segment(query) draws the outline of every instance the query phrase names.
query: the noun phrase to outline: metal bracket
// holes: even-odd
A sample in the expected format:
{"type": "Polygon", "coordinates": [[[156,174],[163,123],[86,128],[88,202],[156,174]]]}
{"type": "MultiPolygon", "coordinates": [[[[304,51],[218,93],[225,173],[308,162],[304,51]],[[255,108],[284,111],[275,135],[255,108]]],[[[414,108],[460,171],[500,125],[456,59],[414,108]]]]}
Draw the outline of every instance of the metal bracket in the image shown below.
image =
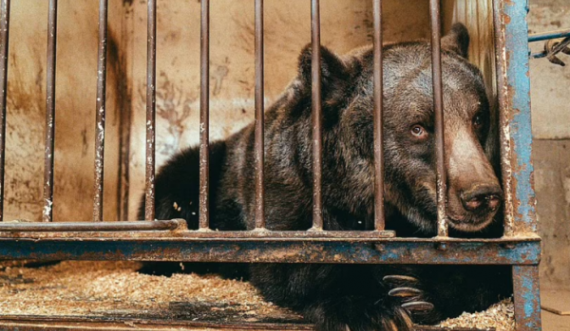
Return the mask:
{"type": "Polygon", "coordinates": [[[529,42],[546,41],[544,47],[544,51],[539,53],[531,54],[531,58],[547,58],[551,63],[562,66],[565,66],[565,63],[556,56],[561,53],[570,55],[570,30],[562,30],[560,31],[554,31],[540,34],[536,34],[529,36],[529,42]],[[557,39],[562,39],[563,40],[554,40],[557,39]]]}

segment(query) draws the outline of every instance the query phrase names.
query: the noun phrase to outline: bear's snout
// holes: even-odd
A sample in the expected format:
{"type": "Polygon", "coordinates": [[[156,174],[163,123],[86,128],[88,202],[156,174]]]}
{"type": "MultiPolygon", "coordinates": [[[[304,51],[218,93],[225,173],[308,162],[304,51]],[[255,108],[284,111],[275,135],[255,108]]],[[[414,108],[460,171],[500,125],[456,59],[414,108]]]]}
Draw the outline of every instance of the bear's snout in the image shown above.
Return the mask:
{"type": "Polygon", "coordinates": [[[460,195],[464,207],[468,212],[481,213],[487,213],[491,211],[496,211],[502,200],[502,189],[497,185],[477,185],[471,189],[463,192],[460,195]]]}
{"type": "Polygon", "coordinates": [[[490,224],[498,210],[503,200],[503,193],[495,172],[476,137],[467,126],[459,127],[455,126],[455,130],[449,129],[451,137],[447,140],[450,150],[448,161],[449,168],[448,177],[448,196],[447,211],[451,226],[459,230],[469,232],[480,231],[490,224]]]}

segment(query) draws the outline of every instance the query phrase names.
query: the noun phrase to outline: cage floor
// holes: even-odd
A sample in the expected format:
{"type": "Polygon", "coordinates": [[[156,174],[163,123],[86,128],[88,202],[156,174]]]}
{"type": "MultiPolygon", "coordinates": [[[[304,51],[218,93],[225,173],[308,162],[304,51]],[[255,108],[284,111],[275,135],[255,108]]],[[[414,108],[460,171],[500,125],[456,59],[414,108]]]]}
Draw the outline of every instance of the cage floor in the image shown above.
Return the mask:
{"type": "MultiPolygon", "coordinates": [[[[276,325],[286,323],[286,329],[312,330],[298,314],[264,301],[255,289],[247,282],[223,279],[214,275],[175,274],[170,277],[145,275],[135,272],[142,266],[137,262],[109,262],[67,261],[50,266],[36,267],[20,262],[2,262],[0,266],[0,322],[23,320],[52,323],[58,319],[81,323],[88,321],[92,322],[119,323],[127,327],[138,327],[142,320],[148,325],[151,321],[176,322],[180,329],[203,330],[211,328],[241,329],[237,326],[249,325],[244,329],[280,329],[276,325]]],[[[512,302],[502,302],[481,313],[464,315],[458,318],[444,322],[443,327],[494,328],[498,331],[514,331],[512,302]]]]}

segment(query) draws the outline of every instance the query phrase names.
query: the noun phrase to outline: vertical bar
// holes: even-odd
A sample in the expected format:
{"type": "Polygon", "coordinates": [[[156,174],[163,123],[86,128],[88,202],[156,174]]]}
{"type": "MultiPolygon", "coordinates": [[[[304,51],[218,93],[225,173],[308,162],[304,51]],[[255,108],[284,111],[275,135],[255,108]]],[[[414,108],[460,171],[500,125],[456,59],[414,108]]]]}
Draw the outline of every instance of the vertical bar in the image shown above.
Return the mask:
{"type": "Polygon", "coordinates": [[[538,331],[542,330],[541,321],[540,291],[539,286],[539,269],[537,265],[532,265],[528,266],[513,266],[513,283],[516,331],[538,331]]]}
{"type": "Polygon", "coordinates": [[[261,229],[265,228],[264,201],[264,113],[264,42],[263,38],[264,34],[263,10],[264,6],[263,0],[255,0],[255,60],[256,74],[255,97],[256,124],[255,129],[255,185],[256,189],[255,193],[256,197],[255,225],[256,229],[261,229]]]}
{"type": "Polygon", "coordinates": [[[58,0],[49,0],[48,23],[48,35],[47,58],[47,70],[46,107],[45,160],[44,177],[44,199],[43,222],[51,222],[53,213],[53,179],[54,157],[55,112],[56,64],[57,25],[57,12],[58,0]]]}
{"type": "Polygon", "coordinates": [[[209,66],[210,58],[210,0],[201,0],[201,88],[200,111],[200,164],[199,168],[200,176],[200,190],[199,213],[199,229],[204,230],[209,229],[209,135],[209,82],[210,70],[209,66]]]}
{"type": "Polygon", "coordinates": [[[505,236],[513,236],[526,233],[537,233],[537,222],[535,208],[535,195],[533,185],[532,138],[530,100],[530,95],[528,29],[526,18],[528,12],[527,1],[494,1],[494,13],[497,59],[497,87],[500,106],[499,118],[500,124],[501,169],[505,198],[505,236]]]}
{"type": "Polygon", "coordinates": [[[312,137],[313,187],[313,229],[318,231],[323,229],[322,206],[322,118],[321,95],[321,52],[320,29],[320,0],[312,0],[311,5],[312,41],[312,61],[311,63],[312,75],[312,137]]]}
{"type": "Polygon", "coordinates": [[[0,167],[0,222],[3,222],[4,198],[4,180],[5,158],[5,144],[6,122],[6,107],[7,85],[8,60],[9,36],[10,0],[2,0],[0,6],[0,86],[0,167]]]}
{"type": "Polygon", "coordinates": [[[447,191],[446,172],[445,168],[444,133],[443,96],[442,83],[441,44],[440,0],[430,0],[431,32],[432,58],[432,72],[434,99],[435,125],[436,137],[436,156],[437,178],[437,209],[438,231],[438,236],[443,237],[448,236],[448,225],[446,221],[445,196],[447,191]]]}
{"type": "Polygon", "coordinates": [[[385,229],[384,192],[384,168],[383,145],[383,72],[382,61],[383,57],[382,46],[382,0],[374,0],[373,6],[374,26],[374,118],[374,150],[375,172],[375,230],[380,231],[385,229]]]}
{"type": "Polygon", "coordinates": [[[506,49],[504,33],[504,28],[501,16],[502,8],[501,1],[493,1],[494,8],[493,9],[496,51],[496,64],[497,68],[496,75],[497,82],[499,110],[499,131],[501,172],[502,182],[504,193],[504,235],[509,237],[513,235],[513,226],[514,222],[513,217],[514,212],[513,208],[512,185],[512,173],[509,135],[510,137],[510,130],[508,116],[508,107],[506,95],[506,49]]]}
{"type": "Polygon", "coordinates": [[[155,125],[156,79],[156,0],[147,0],[147,80],[146,103],[146,170],[145,181],[146,185],[145,208],[145,220],[155,220],[155,189],[154,185],[155,175],[155,125]]]}
{"type": "Polygon", "coordinates": [[[100,222],[103,220],[103,198],[104,176],[105,131],[106,109],[106,72],[107,50],[107,22],[108,0],[100,0],[99,5],[99,25],[98,48],[97,90],[96,111],[95,159],[94,180],[94,192],[93,221],[100,222]]]}

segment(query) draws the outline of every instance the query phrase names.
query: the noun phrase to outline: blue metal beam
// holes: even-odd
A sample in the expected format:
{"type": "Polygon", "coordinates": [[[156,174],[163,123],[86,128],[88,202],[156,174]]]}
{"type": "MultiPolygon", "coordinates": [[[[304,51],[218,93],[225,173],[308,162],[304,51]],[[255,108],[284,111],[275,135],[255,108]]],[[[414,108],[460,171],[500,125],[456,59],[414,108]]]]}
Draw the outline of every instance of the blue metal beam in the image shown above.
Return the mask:
{"type": "Polygon", "coordinates": [[[234,240],[230,242],[210,240],[201,241],[169,240],[124,240],[99,240],[95,239],[79,241],[66,239],[53,240],[43,240],[0,240],[0,259],[63,260],[127,260],[150,261],[228,262],[277,263],[283,262],[294,263],[417,264],[446,264],[535,265],[539,263],[540,241],[524,241],[507,244],[504,240],[486,241],[456,241],[446,242],[443,248],[441,244],[428,240],[417,240],[383,241],[374,243],[360,242],[325,241],[317,242],[295,241],[244,241],[234,240]]]}

